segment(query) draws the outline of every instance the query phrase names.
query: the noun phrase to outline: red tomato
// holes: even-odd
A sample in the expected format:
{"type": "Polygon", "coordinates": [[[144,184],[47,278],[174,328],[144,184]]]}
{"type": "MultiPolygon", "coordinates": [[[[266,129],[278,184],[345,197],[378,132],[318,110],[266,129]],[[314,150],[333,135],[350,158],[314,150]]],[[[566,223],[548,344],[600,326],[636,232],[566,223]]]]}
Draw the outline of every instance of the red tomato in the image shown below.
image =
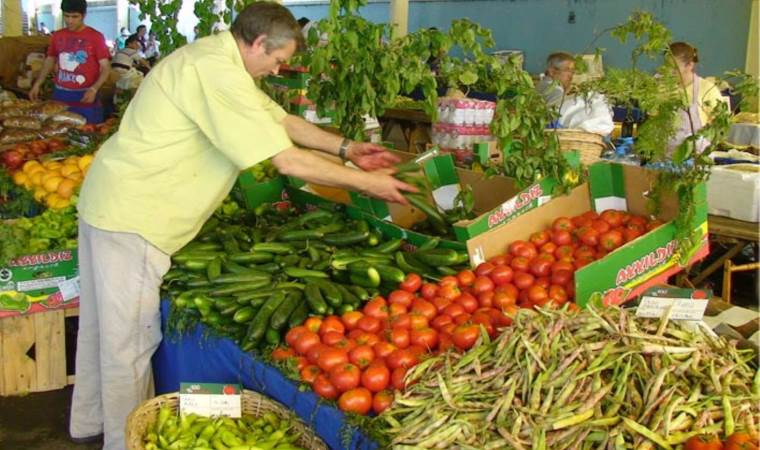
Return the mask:
{"type": "Polygon", "coordinates": [[[387,388],[390,382],[391,373],[387,366],[380,365],[372,365],[363,372],[361,376],[361,385],[373,392],[379,392],[387,388]]]}
{"type": "Polygon", "coordinates": [[[405,290],[393,290],[389,295],[388,299],[389,303],[394,304],[399,304],[404,306],[408,308],[411,304],[415,297],[413,294],[405,290]]]}
{"type": "Polygon", "coordinates": [[[357,332],[355,336],[349,338],[354,340],[357,345],[369,345],[371,346],[380,341],[380,340],[377,334],[366,332],[367,331],[356,329],[357,332]]]}
{"type": "Polygon", "coordinates": [[[419,363],[418,359],[412,352],[407,349],[403,349],[399,348],[393,352],[386,358],[387,366],[392,369],[394,369],[402,367],[407,369],[414,366],[419,363]]]}
{"type": "Polygon", "coordinates": [[[559,260],[561,260],[561,258],[569,256],[573,256],[574,250],[575,250],[573,246],[569,245],[562,245],[557,247],[556,251],[554,252],[554,256],[559,260]]]}
{"type": "Polygon", "coordinates": [[[449,285],[440,287],[437,295],[445,299],[453,301],[455,299],[461,294],[461,292],[458,287],[449,285]]]}
{"type": "Polygon", "coordinates": [[[387,409],[393,404],[394,396],[392,392],[388,390],[384,390],[375,394],[373,398],[372,409],[374,413],[378,415],[387,409]]]}
{"type": "Polygon", "coordinates": [[[431,327],[435,329],[440,331],[444,326],[448,324],[453,323],[452,317],[445,314],[441,314],[434,318],[430,323],[431,327]]]}
{"type": "Polygon", "coordinates": [[[636,225],[632,227],[630,225],[623,229],[623,234],[625,242],[629,242],[636,239],[645,233],[643,227],[636,225]]]}
{"type": "Polygon", "coordinates": [[[292,328],[286,333],[285,340],[288,346],[293,347],[295,344],[306,331],[309,331],[303,326],[297,326],[292,328]]]}
{"type": "Polygon", "coordinates": [[[487,262],[482,263],[476,267],[475,272],[476,276],[484,276],[489,274],[496,266],[492,263],[487,261],[487,262]]]}
{"type": "Polygon", "coordinates": [[[602,248],[608,251],[611,251],[621,246],[623,243],[624,238],[621,232],[617,230],[611,230],[600,235],[600,244],[602,248]]]}
{"type": "Polygon", "coordinates": [[[340,392],[344,392],[358,387],[361,381],[361,372],[358,367],[349,363],[344,364],[340,364],[333,367],[329,372],[329,379],[332,385],[340,392]]]}
{"type": "Polygon", "coordinates": [[[341,316],[341,320],[345,326],[346,330],[351,331],[356,329],[357,324],[358,320],[363,317],[363,313],[359,311],[350,311],[345,313],[341,316]]]}
{"type": "Polygon", "coordinates": [[[500,255],[493,257],[488,260],[490,262],[495,266],[497,267],[499,266],[508,265],[511,260],[511,255],[500,255]]]}
{"type": "MultiPolygon", "coordinates": [[[[471,313],[477,309],[480,306],[478,301],[471,293],[465,292],[456,299],[455,302],[463,306],[467,313],[471,313]]],[[[487,292],[492,292],[492,290],[488,290],[487,292]]]]}
{"type": "Polygon", "coordinates": [[[494,325],[500,328],[512,325],[512,318],[506,313],[516,308],[516,305],[511,305],[504,311],[493,310],[492,314],[494,325]]]}
{"type": "Polygon", "coordinates": [[[609,209],[604,211],[600,214],[600,218],[606,222],[612,227],[617,227],[623,224],[623,216],[621,211],[613,210],[609,209]]]}
{"type": "Polygon", "coordinates": [[[745,432],[735,432],[725,441],[724,450],[757,450],[760,443],[756,434],[753,438],[753,436],[745,432]]]}
{"type": "Polygon", "coordinates": [[[574,269],[572,262],[564,261],[565,260],[561,260],[553,263],[551,268],[552,272],[558,272],[556,271],[566,270],[572,272],[574,269]]]}
{"type": "Polygon", "coordinates": [[[596,253],[594,249],[588,246],[585,246],[585,245],[580,247],[575,250],[573,255],[575,259],[580,258],[594,258],[596,253]]]}
{"type": "Polygon", "coordinates": [[[528,288],[528,297],[530,301],[536,304],[541,305],[545,303],[548,299],[548,292],[546,288],[542,286],[535,285],[528,288]]]}
{"type": "Polygon", "coordinates": [[[439,336],[439,343],[438,348],[439,352],[445,352],[454,346],[453,340],[450,334],[445,334],[441,333],[439,336]]]}
{"type": "Polygon", "coordinates": [[[424,328],[429,326],[429,321],[427,317],[416,313],[412,313],[414,314],[410,314],[410,329],[417,329],[424,328]]]}
{"type": "Polygon", "coordinates": [[[416,357],[419,361],[424,355],[428,354],[428,352],[426,348],[421,346],[422,345],[411,344],[406,350],[416,357]]]}
{"type": "Polygon", "coordinates": [[[421,346],[429,352],[435,349],[438,343],[438,332],[431,328],[425,328],[417,330],[412,330],[410,334],[410,341],[412,345],[417,345],[421,346]]]}
{"type": "Polygon", "coordinates": [[[495,286],[493,281],[487,276],[478,276],[474,283],[473,290],[474,294],[480,294],[480,293],[493,290],[495,286]]]}
{"type": "Polygon", "coordinates": [[[317,364],[324,372],[328,372],[334,367],[339,365],[349,363],[348,354],[345,350],[328,347],[326,347],[319,353],[317,364]]]}
{"type": "Polygon", "coordinates": [[[338,401],[338,405],[341,411],[355,413],[361,415],[366,415],[372,407],[372,393],[365,388],[360,387],[344,392],[340,397],[338,401]]]}
{"type": "Polygon", "coordinates": [[[381,341],[374,344],[372,347],[374,353],[377,358],[385,358],[398,348],[390,342],[381,341]]]}
{"type": "Polygon", "coordinates": [[[393,345],[399,349],[403,349],[407,348],[410,344],[410,333],[408,329],[402,328],[393,328],[390,332],[389,340],[393,345]]]}
{"type": "Polygon", "coordinates": [[[572,235],[570,231],[564,230],[557,230],[552,233],[552,242],[559,246],[569,245],[572,244],[573,238],[572,240],[572,235]]]}
{"type": "Polygon", "coordinates": [[[408,311],[407,307],[397,303],[393,303],[388,306],[389,313],[389,317],[391,320],[395,317],[397,317],[403,314],[407,314],[409,312],[408,311]]]}
{"type": "Polygon", "coordinates": [[[529,268],[531,273],[537,277],[548,276],[551,272],[551,266],[552,262],[536,258],[531,263],[529,268]]]}
{"type": "Polygon", "coordinates": [[[574,228],[577,229],[584,227],[591,226],[592,222],[592,220],[588,218],[581,216],[576,216],[571,219],[574,228]]]}
{"type": "Polygon", "coordinates": [[[450,304],[452,303],[452,301],[441,297],[436,297],[432,299],[432,302],[436,309],[439,314],[446,307],[450,304]]]}
{"type": "Polygon", "coordinates": [[[457,347],[462,350],[467,350],[473,346],[478,338],[480,333],[478,325],[468,324],[470,325],[462,324],[455,329],[452,336],[452,340],[457,347]]]}
{"type": "Polygon", "coordinates": [[[595,261],[593,257],[578,257],[574,262],[576,269],[577,270],[595,261]]]}
{"type": "Polygon", "coordinates": [[[687,440],[684,446],[684,450],[722,450],[724,447],[719,438],[715,435],[706,435],[702,435],[694,436],[687,440]]]}
{"type": "Polygon", "coordinates": [[[659,227],[665,223],[658,219],[654,219],[656,220],[653,220],[647,224],[646,229],[647,231],[651,231],[659,227]]]}
{"type": "Polygon", "coordinates": [[[460,325],[466,323],[470,321],[471,316],[469,313],[465,312],[466,313],[458,315],[454,318],[454,322],[456,325],[460,325]]]}
{"type": "Polygon", "coordinates": [[[594,229],[600,234],[604,233],[610,230],[610,224],[604,220],[598,219],[599,220],[594,220],[592,223],[592,228],[594,229]]]}
{"type": "Polygon", "coordinates": [[[421,293],[423,298],[429,300],[437,296],[438,286],[432,283],[424,283],[421,288],[421,293]]]}
{"type": "Polygon", "coordinates": [[[511,282],[514,274],[513,269],[509,266],[505,265],[496,267],[489,275],[494,284],[498,286],[506,284],[511,282]]]}
{"type": "Polygon", "coordinates": [[[318,365],[319,357],[325,350],[331,348],[328,346],[320,343],[313,346],[307,351],[305,355],[309,363],[312,364],[318,365]]]}
{"type": "Polygon", "coordinates": [[[442,336],[447,335],[450,337],[457,325],[453,320],[454,320],[452,317],[452,323],[447,324],[442,326],[440,330],[439,331],[439,336],[442,336]]]}
{"type": "MultiPolygon", "coordinates": [[[[377,296],[366,303],[363,309],[365,315],[376,319],[379,321],[385,321],[389,316],[389,312],[386,301],[382,296],[377,296]]],[[[405,291],[396,291],[399,292],[404,292],[410,296],[414,295],[409,293],[405,291]]],[[[361,319],[357,324],[358,327],[361,322],[361,319]]]]}
{"type": "Polygon", "coordinates": [[[322,324],[322,319],[318,317],[308,317],[304,323],[304,326],[310,331],[315,332],[313,333],[318,333],[322,324]]]}
{"type": "Polygon", "coordinates": [[[573,271],[569,270],[560,269],[555,271],[551,273],[550,280],[551,284],[564,286],[569,283],[573,280],[573,272],[575,269],[573,266],[573,271]]]}
{"type": "Polygon", "coordinates": [[[437,308],[431,303],[425,300],[417,298],[413,301],[411,310],[412,314],[419,314],[427,318],[428,321],[435,317],[437,313],[437,308]]]}
{"type": "Polygon", "coordinates": [[[391,379],[391,383],[394,389],[402,390],[406,387],[404,379],[406,375],[408,369],[401,367],[397,367],[399,368],[392,369],[391,379]]]}
{"type": "Polygon", "coordinates": [[[400,315],[392,317],[390,321],[390,326],[394,328],[403,328],[408,329],[411,325],[411,318],[409,314],[400,314],[400,315]]]}
{"type": "Polygon", "coordinates": [[[565,303],[568,299],[567,293],[564,287],[559,285],[551,285],[549,288],[548,295],[549,299],[558,303],[561,304],[565,303]]]}
{"type": "Polygon", "coordinates": [[[472,285],[475,281],[476,276],[474,272],[470,270],[462,270],[457,274],[458,284],[463,287],[468,287],[472,285]]]}
{"type": "Polygon", "coordinates": [[[317,375],[312,384],[312,388],[316,394],[323,398],[333,400],[338,397],[338,392],[336,388],[331,384],[327,376],[323,373],[318,375],[317,375]]]}
{"type": "Polygon", "coordinates": [[[583,244],[589,246],[596,246],[598,243],[600,233],[592,227],[584,227],[578,230],[578,237],[583,244]]]}
{"type": "Polygon", "coordinates": [[[556,243],[549,241],[551,242],[548,242],[542,246],[541,245],[540,252],[542,253],[546,253],[554,255],[558,247],[556,243]]]}
{"type": "Polygon", "coordinates": [[[375,353],[372,346],[364,344],[366,345],[360,345],[350,350],[349,355],[349,361],[353,364],[360,368],[364,368],[370,364],[375,358],[375,353]]]}
{"type": "Polygon", "coordinates": [[[294,343],[294,347],[296,351],[299,355],[306,355],[310,349],[317,345],[320,345],[320,339],[318,335],[310,331],[307,330],[300,334],[299,339],[294,343]]]}
{"type": "Polygon", "coordinates": [[[321,372],[318,366],[309,364],[300,370],[300,379],[305,382],[309,384],[313,384],[316,378],[321,372]]]}
{"type": "Polygon", "coordinates": [[[559,217],[553,221],[552,226],[552,231],[556,232],[559,231],[568,231],[566,232],[572,231],[574,227],[572,221],[567,217],[559,217]]]}
{"type": "Polygon", "coordinates": [[[445,314],[453,318],[454,318],[459,315],[465,314],[467,312],[466,311],[462,305],[457,303],[453,303],[443,309],[443,314],[445,314]]]}
{"type": "Polygon", "coordinates": [[[294,350],[290,348],[281,347],[277,347],[272,351],[271,356],[274,361],[281,361],[289,358],[295,356],[294,350]]]}
{"type": "Polygon", "coordinates": [[[345,327],[340,319],[336,316],[329,316],[324,318],[320,327],[319,332],[320,336],[324,336],[325,333],[329,331],[333,331],[337,332],[341,334],[345,334],[345,327]]]}
{"type": "Polygon", "coordinates": [[[378,333],[382,328],[382,323],[380,319],[367,315],[366,315],[357,322],[357,328],[364,331],[368,333],[378,333]]]}
{"type": "Polygon", "coordinates": [[[517,291],[515,287],[515,294],[504,292],[499,292],[495,294],[494,299],[494,306],[498,309],[503,311],[508,307],[515,304],[517,299],[517,291]]]}
{"type": "Polygon", "coordinates": [[[535,232],[529,237],[530,242],[534,244],[538,249],[545,244],[550,241],[550,237],[548,231],[541,231],[539,232],[535,232]]]}
{"type": "Polygon", "coordinates": [[[527,247],[527,242],[521,240],[517,240],[508,245],[508,251],[511,255],[516,256],[523,256],[524,251],[527,247]]]}
{"type": "Polygon", "coordinates": [[[403,282],[398,286],[403,290],[409,292],[414,293],[418,291],[422,285],[422,279],[419,274],[411,273],[407,274],[403,282]]]}
{"type": "Polygon", "coordinates": [[[546,261],[550,263],[555,263],[556,259],[553,254],[543,253],[539,254],[534,260],[546,261]]]}
{"type": "Polygon", "coordinates": [[[516,272],[514,276],[514,284],[518,290],[523,290],[528,288],[534,284],[535,278],[534,276],[528,273],[524,272],[516,272]]]}
{"type": "Polygon", "coordinates": [[[519,256],[513,258],[509,266],[515,271],[521,271],[525,272],[529,270],[530,260],[525,257],[519,256]]]}
{"type": "Polygon", "coordinates": [[[488,291],[482,293],[478,295],[478,299],[477,300],[480,307],[489,307],[493,306],[494,299],[495,295],[495,291],[488,291]]]}
{"type": "Polygon", "coordinates": [[[329,346],[334,346],[340,342],[346,340],[345,336],[343,334],[333,331],[327,331],[322,337],[322,343],[329,346]]]}
{"type": "Polygon", "coordinates": [[[459,282],[457,277],[450,275],[441,278],[438,284],[439,286],[443,287],[448,286],[457,287],[459,286],[459,282]]]}

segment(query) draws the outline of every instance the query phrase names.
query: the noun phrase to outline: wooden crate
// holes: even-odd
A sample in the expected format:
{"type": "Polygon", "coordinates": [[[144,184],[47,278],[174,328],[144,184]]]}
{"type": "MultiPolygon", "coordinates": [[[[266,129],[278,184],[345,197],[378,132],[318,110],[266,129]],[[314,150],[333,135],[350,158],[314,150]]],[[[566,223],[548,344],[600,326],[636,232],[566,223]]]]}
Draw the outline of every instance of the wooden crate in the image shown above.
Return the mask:
{"type": "Polygon", "coordinates": [[[59,389],[73,382],[73,377],[67,377],[66,362],[65,317],[78,316],[78,308],[50,311],[15,317],[0,318],[0,396],[15,395],[31,392],[41,392],[59,389]]]}

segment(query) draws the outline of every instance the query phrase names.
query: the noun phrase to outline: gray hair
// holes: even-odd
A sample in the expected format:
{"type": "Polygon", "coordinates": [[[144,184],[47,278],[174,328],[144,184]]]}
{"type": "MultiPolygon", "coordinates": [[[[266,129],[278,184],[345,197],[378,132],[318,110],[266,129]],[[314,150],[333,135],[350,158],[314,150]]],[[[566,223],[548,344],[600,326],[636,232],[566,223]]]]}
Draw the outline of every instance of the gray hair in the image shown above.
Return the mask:
{"type": "Polygon", "coordinates": [[[235,37],[250,45],[261,35],[267,36],[264,44],[267,52],[282,47],[291,41],[295,41],[298,48],[302,48],[304,44],[300,26],[289,10],[278,3],[261,1],[253,3],[243,9],[232,24],[231,31],[235,37]]]}
{"type": "Polygon", "coordinates": [[[569,53],[560,51],[551,54],[547,57],[546,64],[546,70],[553,68],[557,70],[561,69],[560,64],[567,62],[574,62],[575,60],[574,56],[569,53]]]}

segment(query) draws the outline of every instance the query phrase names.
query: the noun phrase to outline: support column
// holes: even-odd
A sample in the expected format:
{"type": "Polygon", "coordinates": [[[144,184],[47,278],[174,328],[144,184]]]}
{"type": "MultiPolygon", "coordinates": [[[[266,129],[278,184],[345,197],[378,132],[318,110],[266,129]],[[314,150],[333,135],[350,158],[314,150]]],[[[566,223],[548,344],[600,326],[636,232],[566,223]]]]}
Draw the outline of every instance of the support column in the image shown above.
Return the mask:
{"type": "Polygon", "coordinates": [[[393,27],[393,38],[398,38],[406,36],[408,29],[408,0],[391,0],[390,5],[390,21],[393,27]]]}
{"type": "Polygon", "coordinates": [[[4,25],[4,36],[22,36],[22,9],[21,0],[3,0],[0,4],[2,4],[2,14],[4,25]]]}
{"type": "MultiPolygon", "coordinates": [[[[760,6],[760,0],[752,0],[752,6],[747,47],[745,66],[745,71],[753,76],[760,82],[760,6]]],[[[754,112],[760,112],[760,98],[757,98],[753,103],[754,112]]]]}

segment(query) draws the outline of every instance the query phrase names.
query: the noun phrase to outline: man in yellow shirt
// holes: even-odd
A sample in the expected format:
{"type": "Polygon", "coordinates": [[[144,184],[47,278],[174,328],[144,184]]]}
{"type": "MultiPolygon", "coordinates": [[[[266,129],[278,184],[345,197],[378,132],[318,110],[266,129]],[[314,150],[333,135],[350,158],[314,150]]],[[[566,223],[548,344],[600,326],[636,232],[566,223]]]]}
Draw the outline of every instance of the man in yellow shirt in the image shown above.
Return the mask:
{"type": "Polygon", "coordinates": [[[70,433],[77,441],[90,440],[104,433],[104,449],[123,449],[125,420],[129,412],[152,393],[150,358],[160,342],[159,295],[160,282],[170,265],[170,255],[190,241],[232,188],[239,171],[271,157],[279,172],[309,181],[363,192],[387,201],[404,202],[401,190],[415,190],[380,170],[398,161],[378,145],[350,141],[328,133],[283,110],[255,86],[254,79],[277,73],[278,67],[289,59],[302,41],[299,25],[287,9],[273,2],[256,2],[240,12],[230,31],[203,38],[176,51],[160,62],[146,77],[126,111],[120,129],[100,148],[82,188],[79,202],[80,319],[70,433]],[[339,165],[296,147],[293,143],[340,156],[364,170],[358,170],[339,165]]]}

